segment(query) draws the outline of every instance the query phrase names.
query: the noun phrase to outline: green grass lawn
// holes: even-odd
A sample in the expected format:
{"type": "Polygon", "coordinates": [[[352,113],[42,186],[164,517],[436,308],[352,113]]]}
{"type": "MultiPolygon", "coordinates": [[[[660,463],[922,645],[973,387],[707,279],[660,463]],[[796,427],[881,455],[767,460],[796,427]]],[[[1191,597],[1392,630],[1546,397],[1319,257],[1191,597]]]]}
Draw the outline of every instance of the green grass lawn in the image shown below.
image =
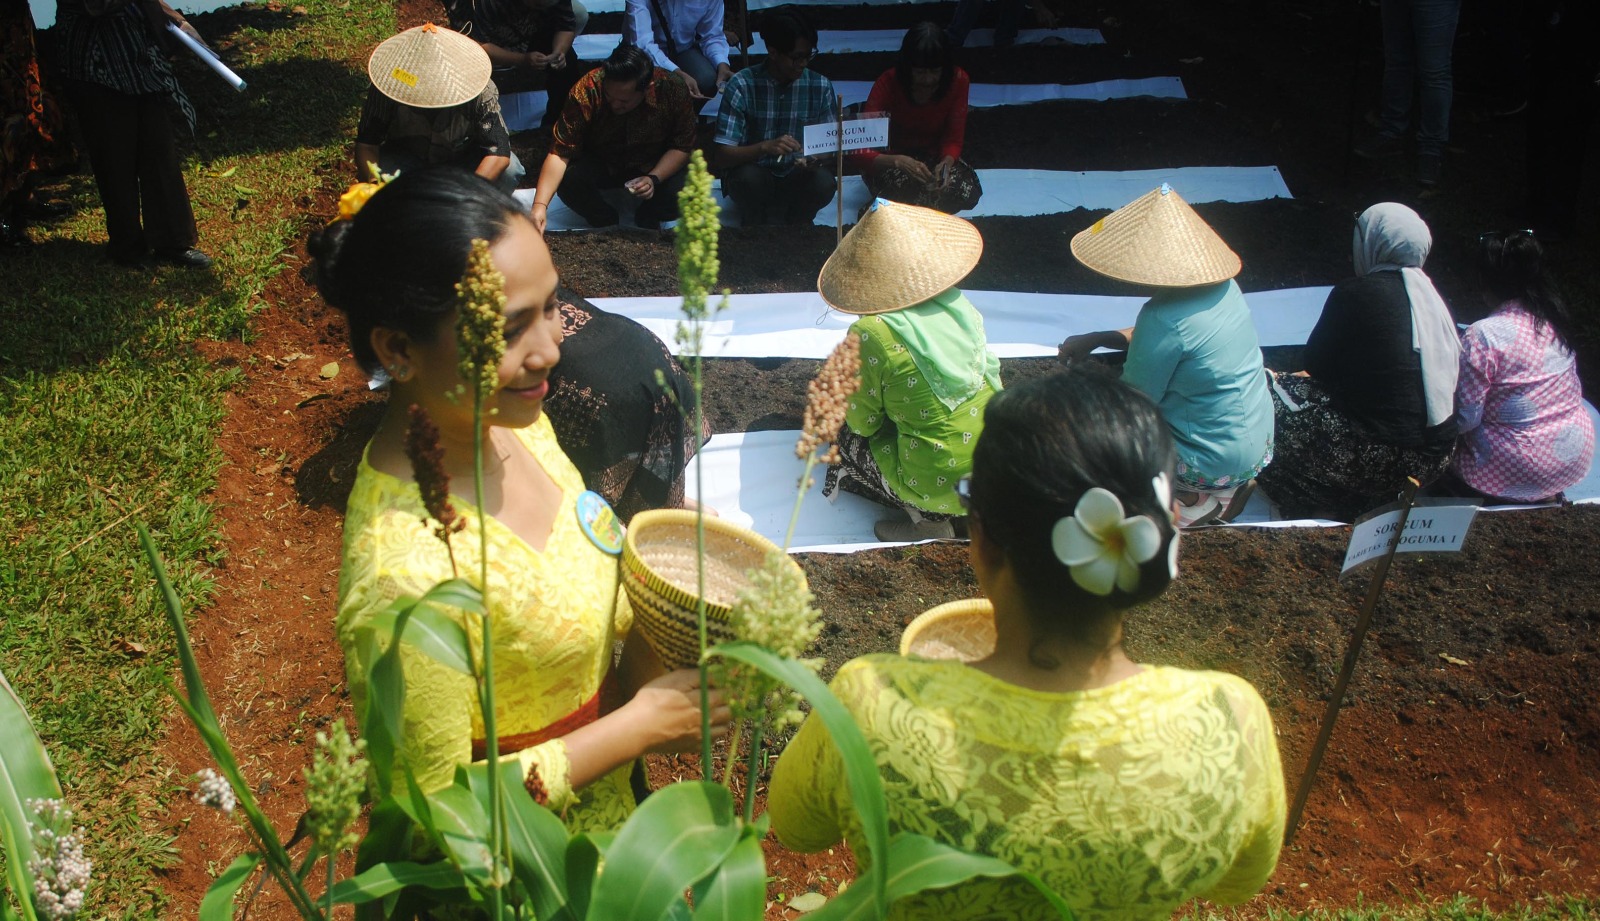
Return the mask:
{"type": "Polygon", "coordinates": [[[368,82],[360,66],[371,46],[396,28],[392,6],[303,0],[304,15],[247,6],[231,29],[216,16],[196,16],[195,23],[213,44],[232,43],[226,54],[251,87],[238,95],[193,61],[181,61],[180,75],[202,117],[185,169],[206,251],[218,258],[215,272],[122,269],[103,262],[104,222],[90,177],[76,176],[48,190],[75,207],[74,218],[34,229],[35,249],[0,260],[0,508],[5,508],[4,553],[0,555],[0,666],[30,708],[80,820],[86,825],[96,868],[89,915],[160,916],[163,900],[153,872],[173,858],[160,821],[165,802],[184,791],[190,778],[173,776],[153,755],[173,710],[164,685],[173,668],[172,644],[131,527],[136,520],[149,524],[189,610],[204,609],[216,533],[207,499],[221,462],[214,435],[225,422],[221,401],[239,374],[211,367],[191,347],[196,340],[245,338],[267,281],[286,266],[305,204],[332,171],[343,179],[354,118],[368,82]]]}

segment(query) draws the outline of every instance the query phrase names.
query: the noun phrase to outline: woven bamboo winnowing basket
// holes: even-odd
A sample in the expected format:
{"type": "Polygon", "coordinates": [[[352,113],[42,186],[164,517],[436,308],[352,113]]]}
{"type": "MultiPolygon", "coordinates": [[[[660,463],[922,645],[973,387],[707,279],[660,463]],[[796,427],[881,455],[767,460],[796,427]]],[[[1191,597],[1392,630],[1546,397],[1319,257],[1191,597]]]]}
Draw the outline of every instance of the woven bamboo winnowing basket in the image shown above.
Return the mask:
{"type": "Polygon", "coordinates": [[[934,607],[915,618],[904,630],[900,645],[901,655],[966,662],[981,660],[992,654],[996,643],[992,604],[988,599],[978,598],[951,602],[934,607]]]}
{"type": "MultiPolygon", "coordinates": [[[[699,665],[699,642],[696,610],[697,572],[696,512],[673,509],[637,513],[627,528],[622,557],[622,579],[638,628],[669,669],[689,668],[699,665]]],[[[747,582],[746,573],[760,566],[767,554],[783,552],[761,535],[709,516],[705,520],[707,646],[735,639],[729,622],[731,605],[747,582]]]]}

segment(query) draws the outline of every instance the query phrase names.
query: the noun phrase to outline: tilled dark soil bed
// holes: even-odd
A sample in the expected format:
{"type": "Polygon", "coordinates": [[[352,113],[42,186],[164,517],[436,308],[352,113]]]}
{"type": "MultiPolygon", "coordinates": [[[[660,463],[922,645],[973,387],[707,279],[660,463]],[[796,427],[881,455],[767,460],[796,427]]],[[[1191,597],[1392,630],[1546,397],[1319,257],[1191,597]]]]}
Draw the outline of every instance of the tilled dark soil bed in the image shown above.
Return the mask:
{"type": "MultiPolygon", "coordinates": [[[[1600,667],[1600,556],[1592,548],[1600,507],[1480,514],[1462,554],[1397,562],[1298,836],[1251,911],[1472,895],[1497,906],[1600,890],[1600,710],[1592,688],[1600,667]]],[[[1432,224],[1436,246],[1428,268],[1462,321],[1483,315],[1468,270],[1469,242],[1481,230],[1520,226],[1521,122],[1488,116],[1498,59],[1483,3],[1467,3],[1457,50],[1457,106],[1444,186],[1424,196],[1410,180],[1405,160],[1347,163],[1346,135],[1377,97],[1376,8],[1322,0],[1191,3],[1132,0],[1066,8],[1066,25],[1102,28],[1107,45],[973,49],[966,62],[976,81],[1077,83],[1127,76],[1180,75],[1189,101],[1126,100],[973,111],[966,155],[979,168],[1132,169],[1184,165],[1278,165],[1295,199],[1198,207],[1243,258],[1245,290],[1331,284],[1349,272],[1350,214],[1384,198],[1412,203],[1432,224]]],[[[222,438],[230,462],[215,497],[226,536],[215,606],[194,630],[231,734],[249,752],[265,805],[286,826],[298,812],[303,729],[348,714],[331,626],[343,499],[377,409],[346,353],[341,324],[291,272],[274,280],[254,343],[204,344],[209,356],[247,372],[222,438]],[[330,383],[316,373],[331,358],[346,370],[330,383]]],[[[1349,528],[1319,530],[1217,529],[1184,537],[1183,575],[1165,596],[1129,618],[1129,650],[1139,660],[1232,671],[1254,682],[1272,707],[1291,791],[1298,780],[1349,638],[1366,579],[1337,580],[1349,528]]],[[[925,546],[800,558],[829,621],[820,645],[830,672],[855,654],[895,649],[902,626],[923,609],[977,592],[961,545],[925,546]]],[[[1076,265],[1066,242],[1101,213],[977,219],[987,249],[965,287],[1002,290],[1134,294],[1076,265]]],[[[672,241],[664,234],[624,231],[552,235],[550,242],[565,285],[589,297],[674,293],[672,241]]],[[[795,427],[814,362],[775,359],[708,362],[708,410],[717,433],[795,427]]],[[[733,229],[722,237],[723,284],[737,292],[810,290],[834,242],[831,228],[733,229]]],[[[1550,250],[1580,316],[1579,357],[1592,393],[1600,342],[1594,218],[1587,214],[1578,236],[1550,250]]],[[[191,913],[208,881],[201,867],[238,851],[237,832],[180,804],[169,821],[188,859],[169,880],[179,914],[191,913]]],[[[845,850],[800,857],[769,846],[773,918],[793,916],[784,903],[808,889],[830,893],[853,873],[845,850]]],[[[921,16],[944,22],[952,5],[816,8],[821,28],[902,28],[921,16]]],[[[871,79],[889,64],[889,55],[822,55],[814,66],[837,79],[871,79]]],[[[176,730],[166,746],[179,773],[201,767],[190,735],[176,730]]],[[[691,759],[656,759],[653,779],[699,774],[691,759]]],[[[404,25],[440,16],[433,0],[402,0],[404,25]]],[[[1006,361],[1007,380],[1049,372],[1049,360],[1006,361]]],[[[541,139],[518,137],[535,174],[541,139]]],[[[590,31],[618,31],[618,16],[595,15],[590,31]]],[[[1291,367],[1295,350],[1273,349],[1268,364],[1291,367]]],[[[1593,168],[1573,192],[1594,199],[1593,168]]],[[[311,208],[319,220],[333,211],[326,195],[311,208]]],[[[226,13],[205,34],[227,34],[226,13]]]]}

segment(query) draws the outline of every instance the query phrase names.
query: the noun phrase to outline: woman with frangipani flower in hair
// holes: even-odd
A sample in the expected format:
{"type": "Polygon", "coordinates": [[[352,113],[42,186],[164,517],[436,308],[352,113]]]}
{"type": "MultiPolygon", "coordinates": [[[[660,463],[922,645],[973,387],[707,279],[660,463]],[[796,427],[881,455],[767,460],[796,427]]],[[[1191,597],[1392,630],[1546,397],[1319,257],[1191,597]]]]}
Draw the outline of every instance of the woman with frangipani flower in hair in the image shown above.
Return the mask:
{"type": "MultiPolygon", "coordinates": [[[[1191,898],[1241,903],[1264,885],[1275,867],[1286,821],[1284,782],[1270,717],[1258,692],[1236,675],[1135,663],[1122,648],[1125,612],[1162,594],[1177,574],[1179,534],[1173,497],[1174,443],[1155,405],[1131,387],[1098,370],[1073,368],[1009,388],[989,401],[971,476],[960,489],[968,510],[972,569],[993,610],[994,647],[965,661],[879,654],[857,658],[840,669],[831,686],[865,732],[885,783],[891,832],[919,832],[968,851],[999,858],[1042,879],[1082,921],[1167,917],[1191,898]]],[[[845,840],[861,845],[841,761],[823,726],[813,718],[803,725],[774,769],[769,796],[772,825],[784,845],[809,853],[845,840]]],[[[1054,910],[1031,886],[1014,878],[981,880],[897,902],[890,917],[1054,918],[1054,910]]]]}

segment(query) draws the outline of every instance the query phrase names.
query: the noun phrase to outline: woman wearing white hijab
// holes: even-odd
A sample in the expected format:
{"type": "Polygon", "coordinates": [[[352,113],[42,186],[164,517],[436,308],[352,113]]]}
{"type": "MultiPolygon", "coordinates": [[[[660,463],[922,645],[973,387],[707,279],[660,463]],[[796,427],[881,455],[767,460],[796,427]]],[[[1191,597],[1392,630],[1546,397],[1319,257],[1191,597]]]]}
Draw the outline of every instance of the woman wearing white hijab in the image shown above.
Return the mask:
{"type": "Polygon", "coordinates": [[[1302,371],[1271,373],[1276,427],[1275,462],[1259,476],[1259,484],[1289,517],[1324,517],[1348,521],[1375,506],[1394,499],[1410,476],[1427,485],[1447,468],[1456,435],[1453,397],[1459,365],[1459,342],[1451,313],[1422,268],[1431,247],[1431,233],[1412,209],[1394,202],[1371,206],[1357,218],[1352,254],[1358,276],[1335,285],[1304,350],[1302,371]]]}

